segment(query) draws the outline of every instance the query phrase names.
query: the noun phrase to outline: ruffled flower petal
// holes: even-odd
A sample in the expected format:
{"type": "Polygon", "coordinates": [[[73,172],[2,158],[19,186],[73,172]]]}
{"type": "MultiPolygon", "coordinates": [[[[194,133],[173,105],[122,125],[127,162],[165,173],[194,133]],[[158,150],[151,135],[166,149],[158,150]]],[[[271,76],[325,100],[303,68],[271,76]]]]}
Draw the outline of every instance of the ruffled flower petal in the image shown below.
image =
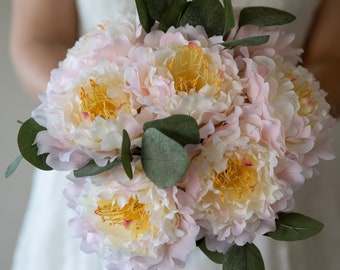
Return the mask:
{"type": "Polygon", "coordinates": [[[129,180],[120,167],[110,173],[106,173],[90,178],[75,181],[65,192],[70,202],[69,205],[76,210],[78,214],[71,222],[71,230],[75,230],[75,235],[83,239],[82,249],[86,252],[95,252],[107,262],[109,269],[123,269],[119,267],[130,269],[171,269],[177,264],[184,265],[187,256],[196,246],[195,240],[199,230],[198,226],[192,217],[194,201],[183,191],[175,187],[165,190],[156,188],[146,177],[141,169],[141,165],[137,163],[134,169],[134,179],[129,180]],[[77,187],[81,182],[81,188],[77,187]],[[69,196],[71,193],[74,197],[69,196]]]}

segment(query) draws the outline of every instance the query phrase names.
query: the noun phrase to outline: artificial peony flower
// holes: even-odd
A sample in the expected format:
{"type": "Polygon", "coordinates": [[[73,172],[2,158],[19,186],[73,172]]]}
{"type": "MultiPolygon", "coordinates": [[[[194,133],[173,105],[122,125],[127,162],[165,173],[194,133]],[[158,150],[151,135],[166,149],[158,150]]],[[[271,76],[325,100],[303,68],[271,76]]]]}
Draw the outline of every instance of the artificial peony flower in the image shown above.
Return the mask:
{"type": "Polygon", "coordinates": [[[138,102],[152,108],[153,111],[160,115],[169,114],[188,114],[196,119],[200,119],[204,113],[213,111],[217,113],[231,111],[234,105],[243,102],[242,93],[243,85],[241,80],[238,75],[238,67],[231,54],[226,51],[222,45],[215,43],[216,39],[208,39],[203,28],[199,27],[186,26],[175,29],[171,27],[166,33],[159,31],[154,31],[146,35],[143,43],[153,49],[153,53],[148,53],[149,60],[146,69],[139,65],[140,69],[134,71],[144,75],[140,77],[143,83],[131,81],[137,76],[133,76],[129,81],[132,91],[136,94],[138,102]]]}
{"type": "Polygon", "coordinates": [[[142,170],[140,162],[136,162],[134,169],[134,176],[132,180],[128,179],[122,168],[118,167],[109,173],[106,173],[89,178],[73,180],[74,184],[64,191],[69,200],[69,204],[79,214],[69,223],[75,236],[82,238],[82,250],[86,252],[95,252],[106,261],[108,269],[124,269],[128,270],[151,269],[173,269],[175,265],[184,265],[187,256],[196,246],[196,238],[199,228],[191,216],[193,211],[193,200],[181,190],[175,187],[167,189],[159,189],[149,181],[142,170]]]}
{"type": "MultiPolygon", "coordinates": [[[[81,37],[79,39],[72,48],[69,49],[66,58],[59,65],[59,69],[66,69],[76,73],[85,67],[94,67],[99,63],[103,61],[107,61],[119,63],[128,58],[130,52],[143,38],[144,33],[140,24],[138,17],[134,14],[128,14],[124,16],[119,14],[114,17],[112,21],[104,21],[95,29],[81,37]]],[[[57,74],[58,70],[57,69],[52,72],[57,74]]]]}
{"type": "Polygon", "coordinates": [[[142,132],[142,125],[145,119],[140,124],[136,116],[139,106],[134,100],[130,93],[125,91],[126,80],[124,74],[124,68],[108,61],[102,61],[96,67],[84,68],[79,72],[79,76],[70,81],[66,88],[60,89],[59,81],[51,80],[47,93],[41,106],[33,112],[33,118],[38,121],[42,118],[46,118],[41,124],[48,129],[39,133],[36,140],[40,153],[50,153],[46,161],[51,167],[61,170],[70,170],[81,167],[90,158],[94,159],[99,165],[105,165],[108,159],[112,159],[120,153],[123,129],[126,129],[132,139],[136,139],[142,132]]]}
{"type": "Polygon", "coordinates": [[[334,120],[329,113],[330,107],[325,99],[326,93],[320,88],[320,84],[308,70],[300,66],[296,66],[286,61],[281,57],[270,58],[268,57],[253,57],[252,62],[257,63],[251,67],[260,74],[262,73],[263,80],[269,84],[270,91],[267,97],[268,107],[272,116],[276,118],[280,121],[284,142],[280,142],[281,146],[285,146],[285,156],[290,158],[298,164],[302,165],[304,177],[309,178],[313,175],[313,171],[312,167],[319,162],[319,158],[328,159],[332,159],[333,156],[329,146],[329,133],[334,120]]]}
{"type": "Polygon", "coordinates": [[[194,156],[187,176],[186,183],[187,192],[196,198],[197,204],[195,210],[194,217],[205,233],[207,247],[211,250],[217,250],[224,253],[232,243],[243,245],[248,242],[252,242],[256,236],[275,229],[275,220],[277,211],[287,210],[288,202],[292,196],[292,189],[282,184],[275,174],[274,168],[278,165],[277,152],[272,149],[263,146],[245,133],[237,122],[233,124],[227,124],[222,128],[216,130],[214,134],[203,143],[200,153],[194,156]]]}

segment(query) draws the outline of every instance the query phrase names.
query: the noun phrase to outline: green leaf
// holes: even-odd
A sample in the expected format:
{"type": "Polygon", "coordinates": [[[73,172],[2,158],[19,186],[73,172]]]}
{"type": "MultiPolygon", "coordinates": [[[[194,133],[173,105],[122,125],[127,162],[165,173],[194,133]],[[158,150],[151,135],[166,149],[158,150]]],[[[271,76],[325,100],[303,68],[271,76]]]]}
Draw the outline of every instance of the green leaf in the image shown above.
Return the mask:
{"type": "Polygon", "coordinates": [[[241,10],[239,18],[238,26],[239,28],[245,25],[254,25],[262,27],[287,24],[291,22],[297,18],[290,13],[278,9],[267,7],[246,7],[241,10]]]}
{"type": "Polygon", "coordinates": [[[179,115],[174,115],[166,118],[148,122],[144,123],[144,131],[150,128],[154,128],[158,130],[167,136],[184,146],[188,144],[196,144],[200,143],[200,139],[199,130],[196,120],[190,116],[178,114],[179,115]]]}
{"type": "Polygon", "coordinates": [[[319,233],[323,228],[323,224],[316,220],[301,214],[297,213],[279,213],[278,218],[276,221],[276,231],[272,232],[268,232],[266,235],[276,240],[285,241],[292,241],[303,240],[311,237],[319,233]]]}
{"type": "Polygon", "coordinates": [[[265,268],[261,253],[257,247],[253,244],[248,243],[243,246],[239,246],[235,245],[231,246],[227,252],[223,264],[223,270],[264,270],[265,268]]]}
{"type": "Polygon", "coordinates": [[[140,22],[143,28],[147,33],[151,31],[152,26],[154,25],[155,21],[150,15],[146,4],[147,0],[135,0],[138,14],[140,22]]]}
{"type": "Polygon", "coordinates": [[[97,175],[101,173],[111,169],[116,166],[118,166],[121,162],[121,161],[120,157],[116,157],[112,162],[108,162],[108,164],[107,165],[102,167],[97,165],[94,160],[90,160],[89,163],[84,166],[84,167],[74,171],[74,176],[78,178],[97,175]]]}
{"type": "Polygon", "coordinates": [[[183,15],[180,22],[180,26],[184,26],[187,24],[194,26],[200,25],[204,27],[206,31],[208,36],[221,35],[223,34],[225,26],[225,18],[224,9],[219,0],[196,0],[189,3],[191,3],[186,10],[183,15]]]}
{"type": "Polygon", "coordinates": [[[5,174],[5,178],[7,178],[11,176],[15,171],[20,163],[23,157],[21,156],[23,155],[19,155],[15,160],[13,160],[7,168],[5,174]]]}
{"type": "Polygon", "coordinates": [[[181,5],[186,3],[188,1],[184,0],[144,0],[147,7],[148,11],[150,15],[154,20],[159,22],[162,20],[163,16],[167,14],[167,13],[171,7],[181,5]]]}
{"type": "Polygon", "coordinates": [[[229,34],[231,29],[234,28],[235,24],[234,10],[232,5],[232,1],[230,0],[224,0],[223,3],[224,3],[225,17],[225,24],[224,31],[223,35],[225,39],[227,38],[229,34]]]}
{"type": "Polygon", "coordinates": [[[201,250],[209,259],[218,264],[223,264],[223,263],[225,256],[225,255],[216,251],[215,252],[213,251],[208,250],[205,244],[205,240],[204,238],[196,242],[198,247],[201,249],[201,250]]]}
{"type": "Polygon", "coordinates": [[[232,49],[238,46],[256,46],[264,44],[268,42],[270,36],[268,35],[263,35],[265,36],[260,36],[252,37],[241,39],[230,40],[222,43],[221,44],[228,49],[232,49]]]}
{"type": "Polygon", "coordinates": [[[184,148],[180,144],[154,128],[148,128],[145,132],[142,138],[142,144],[141,159],[143,168],[148,178],[156,185],[161,188],[168,188],[174,186],[183,176],[186,172],[189,166],[189,158],[184,148]]]}
{"type": "Polygon", "coordinates": [[[166,32],[171,26],[178,27],[182,16],[184,13],[186,9],[190,4],[190,2],[185,2],[184,4],[178,5],[174,5],[170,7],[169,8],[166,13],[164,13],[161,19],[159,24],[158,29],[163,31],[166,32]]]}
{"type": "Polygon", "coordinates": [[[130,179],[134,178],[133,177],[133,175],[131,163],[133,159],[132,154],[130,149],[131,147],[131,142],[128,134],[126,130],[124,128],[123,133],[122,147],[121,160],[122,164],[125,172],[130,179]]]}
{"type": "Polygon", "coordinates": [[[25,159],[29,162],[34,166],[42,170],[52,170],[52,168],[46,164],[46,159],[48,154],[38,155],[38,147],[34,144],[36,136],[40,131],[46,130],[46,128],[40,125],[32,118],[30,118],[22,124],[19,130],[17,139],[20,152],[24,159],[25,159]]]}

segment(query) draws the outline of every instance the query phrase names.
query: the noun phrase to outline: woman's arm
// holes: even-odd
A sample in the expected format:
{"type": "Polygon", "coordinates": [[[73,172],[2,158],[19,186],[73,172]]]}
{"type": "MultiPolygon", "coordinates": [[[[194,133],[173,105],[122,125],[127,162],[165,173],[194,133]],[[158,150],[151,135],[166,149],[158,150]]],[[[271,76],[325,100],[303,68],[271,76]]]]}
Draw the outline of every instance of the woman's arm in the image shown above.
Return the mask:
{"type": "Polygon", "coordinates": [[[12,5],[12,26],[10,40],[10,49],[13,63],[19,78],[25,89],[35,97],[39,93],[44,91],[49,80],[51,69],[57,67],[58,62],[66,56],[67,49],[73,46],[78,37],[77,15],[75,1],[71,0],[13,0],[12,5]]]}
{"type": "Polygon", "coordinates": [[[323,89],[329,93],[327,99],[332,107],[331,113],[338,118],[340,115],[340,0],[324,0],[320,8],[314,24],[311,30],[311,34],[307,44],[304,62],[305,66],[309,68],[320,82],[323,89]]]}

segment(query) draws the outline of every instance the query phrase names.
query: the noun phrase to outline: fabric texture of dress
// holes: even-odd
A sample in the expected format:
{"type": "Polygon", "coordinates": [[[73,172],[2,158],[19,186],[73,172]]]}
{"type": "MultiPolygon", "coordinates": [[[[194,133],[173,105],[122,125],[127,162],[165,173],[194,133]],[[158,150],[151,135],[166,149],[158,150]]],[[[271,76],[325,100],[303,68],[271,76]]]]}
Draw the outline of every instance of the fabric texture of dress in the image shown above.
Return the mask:
{"type": "MultiPolygon", "coordinates": [[[[66,201],[63,196],[63,190],[68,182],[65,178],[65,173],[53,171],[47,172],[35,171],[31,196],[14,258],[12,270],[105,270],[104,263],[94,254],[86,254],[79,250],[80,239],[71,238],[68,233],[67,222],[75,215],[72,210],[67,208],[66,201]]],[[[278,242],[262,237],[255,242],[263,254],[267,270],[302,270],[307,269],[311,270],[322,269],[334,270],[338,269],[340,260],[337,255],[340,254],[340,200],[335,191],[340,189],[340,184],[336,179],[340,172],[336,161],[322,162],[317,168],[320,172],[320,176],[307,181],[304,187],[296,195],[296,211],[317,218],[325,223],[325,229],[321,234],[312,239],[295,243],[278,242]]],[[[252,5],[261,5],[270,6],[289,11],[296,15],[298,19],[287,27],[287,32],[296,32],[295,45],[302,47],[304,42],[315,11],[320,1],[316,0],[236,0],[237,5],[245,6],[252,5]]],[[[117,13],[135,12],[135,0],[102,0],[94,2],[93,0],[77,0],[81,32],[86,33],[104,20],[109,19],[117,13]]],[[[195,269],[219,270],[223,268],[209,261],[201,251],[197,249],[190,255],[185,270],[195,269]]],[[[333,133],[334,138],[340,138],[340,125],[338,122],[333,133]]],[[[336,154],[340,155],[340,142],[333,142],[336,154]]]]}

